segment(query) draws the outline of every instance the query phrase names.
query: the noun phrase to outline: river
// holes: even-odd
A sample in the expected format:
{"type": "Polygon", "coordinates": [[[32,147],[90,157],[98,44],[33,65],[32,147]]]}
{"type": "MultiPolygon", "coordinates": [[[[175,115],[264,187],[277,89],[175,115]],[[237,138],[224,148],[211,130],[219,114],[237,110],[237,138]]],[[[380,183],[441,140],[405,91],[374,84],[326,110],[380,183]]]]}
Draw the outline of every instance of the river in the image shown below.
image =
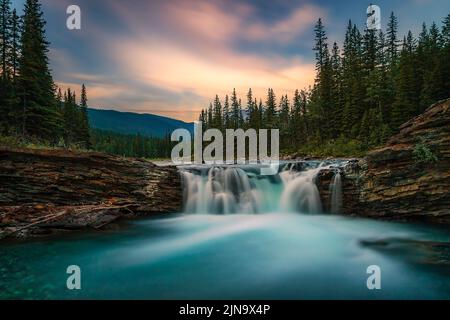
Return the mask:
{"type": "Polygon", "coordinates": [[[312,161],[285,165],[276,176],[262,176],[257,173],[258,167],[247,166],[222,168],[205,166],[181,168],[184,184],[185,209],[182,213],[127,222],[119,228],[29,241],[2,243],[0,247],[0,299],[248,299],[450,299],[450,232],[448,228],[414,223],[385,222],[323,213],[323,206],[314,183],[315,176],[321,168],[336,169],[336,174],[330,187],[333,213],[339,213],[341,203],[339,162],[321,163],[312,161]],[[66,286],[67,275],[66,270],[69,265],[78,265],[81,270],[81,290],[68,290],[66,286]],[[369,290],[367,286],[367,268],[373,265],[380,267],[381,289],[369,290]]]}

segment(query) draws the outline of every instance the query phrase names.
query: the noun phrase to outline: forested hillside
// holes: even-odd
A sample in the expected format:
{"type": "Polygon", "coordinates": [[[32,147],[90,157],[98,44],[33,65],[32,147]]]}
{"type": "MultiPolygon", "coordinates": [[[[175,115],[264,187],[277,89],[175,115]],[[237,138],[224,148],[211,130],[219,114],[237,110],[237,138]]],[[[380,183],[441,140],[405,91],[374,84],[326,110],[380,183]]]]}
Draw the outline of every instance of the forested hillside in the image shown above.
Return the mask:
{"type": "Polygon", "coordinates": [[[240,99],[235,90],[221,100],[217,94],[210,106],[202,111],[199,118],[206,128],[218,128],[223,130],[227,128],[280,128],[280,144],[283,151],[292,153],[299,152],[326,155],[351,155],[362,154],[370,148],[383,144],[389,136],[398,130],[398,126],[412,117],[421,113],[433,103],[450,96],[450,14],[443,21],[441,27],[434,23],[430,26],[423,24],[421,33],[416,37],[410,32],[402,38],[398,34],[398,20],[392,12],[387,25],[386,32],[366,29],[362,32],[356,25],[349,21],[342,48],[336,42],[331,45],[327,42],[326,28],[320,18],[316,24],[315,35],[316,79],[313,87],[296,91],[292,98],[285,95],[277,96],[273,90],[269,89],[265,101],[256,99],[250,88],[245,99],[240,99]]]}
{"type": "Polygon", "coordinates": [[[75,92],[68,89],[64,94],[55,86],[49,66],[48,54],[49,43],[46,38],[45,31],[45,22],[39,0],[27,0],[24,7],[23,15],[19,16],[16,10],[11,10],[11,0],[0,0],[0,135],[34,142],[68,146],[75,145],[82,148],[90,148],[89,128],[87,116],[87,104],[86,87],[82,86],[80,103],[77,103],[75,92]]]}
{"type": "Polygon", "coordinates": [[[124,156],[149,157],[169,157],[171,144],[167,134],[175,127],[190,128],[190,125],[183,122],[153,115],[141,116],[110,111],[100,117],[99,112],[91,111],[91,119],[95,127],[111,130],[115,129],[120,133],[97,130],[91,130],[88,115],[88,99],[86,86],[81,84],[81,93],[79,98],[74,90],[69,88],[63,91],[55,85],[49,66],[48,52],[50,43],[46,40],[45,29],[45,22],[39,0],[27,0],[24,7],[23,15],[19,15],[16,10],[12,8],[10,0],[0,0],[0,143],[15,146],[39,146],[103,151],[124,156]],[[120,132],[127,134],[121,136],[120,132]]]}
{"type": "Polygon", "coordinates": [[[112,131],[118,133],[130,135],[140,134],[144,136],[149,136],[163,138],[168,134],[177,129],[186,129],[192,132],[193,130],[193,124],[157,115],[149,114],[140,114],[129,112],[122,112],[111,110],[89,109],[88,110],[89,121],[92,128],[99,129],[106,131],[112,131]]]}

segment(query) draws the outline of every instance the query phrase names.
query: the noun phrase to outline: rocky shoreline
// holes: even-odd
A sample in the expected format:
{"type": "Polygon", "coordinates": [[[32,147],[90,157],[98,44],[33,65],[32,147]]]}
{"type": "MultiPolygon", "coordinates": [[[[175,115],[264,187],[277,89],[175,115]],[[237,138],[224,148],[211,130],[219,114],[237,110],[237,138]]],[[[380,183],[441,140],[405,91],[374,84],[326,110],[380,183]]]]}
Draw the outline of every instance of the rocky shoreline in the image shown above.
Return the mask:
{"type": "Polygon", "coordinates": [[[117,157],[93,152],[76,152],[61,150],[45,150],[13,149],[0,147],[0,237],[22,237],[62,232],[67,230],[98,229],[122,218],[131,218],[179,211],[182,205],[180,185],[180,177],[175,167],[165,166],[161,167],[144,160],[117,157]]]}
{"type": "MultiPolygon", "coordinates": [[[[399,133],[391,137],[384,147],[371,151],[365,159],[352,161],[342,170],[343,196],[343,214],[347,215],[386,219],[422,221],[426,222],[450,224],[450,99],[435,104],[429,108],[422,114],[401,125],[399,133]],[[414,152],[420,144],[432,152],[436,157],[436,161],[421,161],[414,152]]],[[[325,170],[319,174],[318,185],[324,203],[329,203],[329,193],[328,186],[335,173],[325,170]]]]}

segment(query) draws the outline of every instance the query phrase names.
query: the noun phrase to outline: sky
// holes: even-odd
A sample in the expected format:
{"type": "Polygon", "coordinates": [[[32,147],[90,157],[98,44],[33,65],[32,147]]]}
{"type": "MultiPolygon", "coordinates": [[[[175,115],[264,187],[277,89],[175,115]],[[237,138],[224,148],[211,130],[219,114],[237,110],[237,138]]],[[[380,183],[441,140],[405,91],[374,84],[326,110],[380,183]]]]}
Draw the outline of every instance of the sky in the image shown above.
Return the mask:
{"type": "MultiPolygon", "coordinates": [[[[278,97],[285,94],[292,96],[295,89],[304,89],[312,85],[315,77],[314,44],[314,25],[320,17],[324,22],[330,44],[335,41],[342,43],[349,18],[363,30],[366,19],[366,10],[370,2],[358,0],[273,0],[269,1],[255,0],[42,0],[44,17],[47,22],[47,37],[50,42],[50,62],[55,82],[63,88],[70,87],[78,92],[83,82],[88,88],[89,107],[143,113],[152,113],[188,121],[196,120],[201,109],[206,108],[217,93],[222,98],[235,89],[244,102],[249,87],[253,89],[255,97],[265,100],[267,88],[273,88],[278,97]],[[73,3],[81,8],[81,30],[69,30],[66,26],[66,8],[73,3]]],[[[420,31],[422,22],[429,24],[436,20],[439,26],[443,18],[450,13],[450,0],[380,0],[372,2],[381,8],[382,29],[386,30],[387,18],[393,10],[399,19],[399,31],[402,36],[410,29],[416,36],[420,31]]],[[[12,0],[13,6],[22,11],[24,0],[12,0]]]]}

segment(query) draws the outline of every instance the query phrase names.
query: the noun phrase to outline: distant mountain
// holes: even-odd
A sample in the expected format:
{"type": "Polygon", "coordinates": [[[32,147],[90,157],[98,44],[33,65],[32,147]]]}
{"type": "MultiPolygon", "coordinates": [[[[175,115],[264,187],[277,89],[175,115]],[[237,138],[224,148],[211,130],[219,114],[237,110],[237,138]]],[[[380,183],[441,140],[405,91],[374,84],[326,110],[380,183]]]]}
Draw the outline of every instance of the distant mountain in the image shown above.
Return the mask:
{"type": "Polygon", "coordinates": [[[142,114],[127,112],[122,112],[111,110],[89,109],[88,110],[90,125],[93,128],[125,134],[137,134],[139,133],[146,136],[163,137],[165,134],[170,133],[177,129],[186,129],[193,132],[193,123],[188,123],[178,120],[166,117],[150,114],[142,114]]]}

